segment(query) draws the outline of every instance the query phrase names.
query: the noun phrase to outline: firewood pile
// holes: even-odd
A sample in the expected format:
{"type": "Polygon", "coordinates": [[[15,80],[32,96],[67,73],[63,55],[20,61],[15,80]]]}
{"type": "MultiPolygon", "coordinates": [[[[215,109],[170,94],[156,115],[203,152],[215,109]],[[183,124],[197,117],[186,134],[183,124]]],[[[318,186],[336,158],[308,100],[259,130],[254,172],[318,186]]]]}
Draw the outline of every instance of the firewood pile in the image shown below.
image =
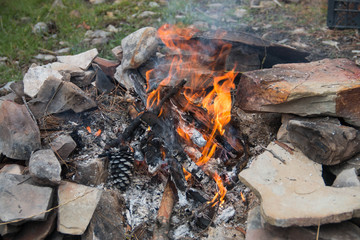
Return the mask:
{"type": "Polygon", "coordinates": [[[0,89],[0,235],[5,239],[76,239],[132,239],[298,239],[357,239],[360,235],[360,131],[360,68],[349,59],[328,59],[312,62],[306,60],[307,53],[283,45],[275,44],[249,34],[222,31],[202,32],[194,28],[182,28],[167,24],[157,29],[150,27],[142,28],[126,37],[113,51],[116,60],[112,61],[98,57],[97,48],[72,56],[58,56],[57,61],[43,66],[31,66],[21,82],[10,83],[0,89]]]}

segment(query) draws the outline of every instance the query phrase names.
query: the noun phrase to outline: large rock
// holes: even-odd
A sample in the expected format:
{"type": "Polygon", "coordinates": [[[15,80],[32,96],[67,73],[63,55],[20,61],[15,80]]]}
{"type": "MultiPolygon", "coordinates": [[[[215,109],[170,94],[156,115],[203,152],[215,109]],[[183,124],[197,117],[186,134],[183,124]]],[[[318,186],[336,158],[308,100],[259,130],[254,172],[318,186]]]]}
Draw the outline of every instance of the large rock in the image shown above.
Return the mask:
{"type": "Polygon", "coordinates": [[[77,235],[82,235],[85,231],[92,217],[101,196],[102,191],[99,189],[85,186],[74,183],[69,182],[65,182],[59,186],[58,191],[58,204],[60,205],[58,213],[58,219],[57,230],[62,233],[66,234],[77,235]]]}
{"type": "Polygon", "coordinates": [[[284,64],[275,65],[272,69],[266,69],[247,72],[243,74],[239,83],[238,94],[238,102],[241,108],[248,111],[258,111],[288,113],[296,114],[301,116],[318,115],[324,115],[342,117],[356,126],[360,126],[360,105],[352,104],[360,101],[360,68],[356,66],[353,62],[347,59],[324,59],[324,60],[308,63],[284,64]]]}
{"type": "MultiPolygon", "coordinates": [[[[246,240],[265,240],[274,239],[278,240],[299,239],[316,239],[317,231],[317,227],[306,228],[304,227],[287,227],[289,228],[276,227],[266,223],[262,217],[260,211],[260,207],[256,207],[249,211],[247,222],[246,240]]],[[[319,240],[351,240],[360,239],[360,229],[354,224],[350,222],[341,222],[343,223],[321,225],[320,228],[319,240]]]]}
{"type": "Polygon", "coordinates": [[[310,160],[299,150],[295,149],[293,155],[274,143],[271,143],[265,152],[258,156],[252,163],[249,169],[243,170],[239,175],[240,180],[250,187],[259,198],[262,199],[261,208],[262,215],[267,222],[273,225],[282,227],[295,226],[307,226],[330,223],[335,223],[360,216],[360,187],[337,188],[325,186],[322,176],[322,166],[310,160]],[[282,163],[284,160],[286,164],[282,163]]]}
{"type": "Polygon", "coordinates": [[[141,64],[148,60],[155,52],[158,46],[158,42],[156,38],[157,30],[152,27],[144,27],[131,34],[126,37],[121,41],[121,45],[123,49],[123,53],[122,66],[123,70],[132,69],[138,68],[141,64]]]}
{"type": "Polygon", "coordinates": [[[98,54],[98,52],[96,48],[84,52],[76,55],[74,55],[58,56],[57,58],[59,62],[68,64],[79,67],[80,68],[84,70],[87,70],[93,60],[98,54]]]}
{"type": "Polygon", "coordinates": [[[35,181],[40,184],[47,185],[56,185],[60,184],[61,178],[60,173],[61,175],[61,165],[58,160],[54,153],[51,149],[46,149],[44,150],[39,150],[33,153],[30,158],[29,165],[29,170],[30,174],[35,181]]]}
{"type": "Polygon", "coordinates": [[[29,181],[30,176],[16,175],[9,174],[5,173],[0,173],[0,221],[5,222],[13,221],[18,220],[30,220],[34,221],[39,220],[46,220],[46,215],[45,211],[51,206],[53,189],[48,187],[42,187],[31,184],[31,181],[29,181]]]}
{"type": "Polygon", "coordinates": [[[24,93],[32,98],[36,96],[45,81],[46,80],[50,78],[60,79],[64,78],[63,77],[58,71],[51,68],[51,64],[46,64],[48,65],[38,66],[31,66],[28,70],[23,79],[24,87],[24,93]]]}
{"type": "Polygon", "coordinates": [[[40,132],[36,122],[34,122],[25,106],[16,104],[16,103],[9,101],[0,101],[0,152],[10,158],[22,160],[27,160],[30,158],[31,152],[41,147],[40,136],[40,132]]]}
{"type": "Polygon", "coordinates": [[[85,233],[82,237],[83,240],[88,240],[99,239],[104,240],[121,239],[125,239],[125,232],[123,226],[123,222],[122,213],[125,206],[121,202],[121,197],[119,191],[112,190],[103,192],[97,207],[95,211],[92,219],[85,233]]]}
{"type": "Polygon", "coordinates": [[[356,154],[360,152],[360,132],[354,128],[331,122],[327,122],[326,118],[322,120],[313,120],[309,119],[297,120],[290,120],[287,124],[288,138],[291,143],[298,148],[308,157],[314,161],[326,165],[334,165],[342,162],[352,157],[356,154]]]}
{"type": "Polygon", "coordinates": [[[49,114],[65,112],[65,111],[72,110],[77,113],[93,108],[97,106],[95,101],[86,95],[81,89],[71,82],[67,82],[56,79],[49,79],[45,81],[38,94],[37,97],[29,102],[29,106],[36,118],[39,118],[49,114]]]}

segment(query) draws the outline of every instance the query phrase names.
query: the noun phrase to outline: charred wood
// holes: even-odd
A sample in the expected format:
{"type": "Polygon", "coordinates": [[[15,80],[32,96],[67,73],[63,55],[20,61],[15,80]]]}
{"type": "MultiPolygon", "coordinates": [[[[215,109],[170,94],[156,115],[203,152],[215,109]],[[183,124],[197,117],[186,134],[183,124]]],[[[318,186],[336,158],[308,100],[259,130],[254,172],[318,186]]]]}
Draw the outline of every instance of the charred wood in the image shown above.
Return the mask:
{"type": "Polygon", "coordinates": [[[174,183],[169,179],[165,188],[163,195],[158,213],[156,220],[153,236],[152,240],[165,240],[169,239],[168,234],[169,234],[170,226],[170,220],[172,212],[172,210],[177,200],[176,197],[176,189],[174,183]]]}

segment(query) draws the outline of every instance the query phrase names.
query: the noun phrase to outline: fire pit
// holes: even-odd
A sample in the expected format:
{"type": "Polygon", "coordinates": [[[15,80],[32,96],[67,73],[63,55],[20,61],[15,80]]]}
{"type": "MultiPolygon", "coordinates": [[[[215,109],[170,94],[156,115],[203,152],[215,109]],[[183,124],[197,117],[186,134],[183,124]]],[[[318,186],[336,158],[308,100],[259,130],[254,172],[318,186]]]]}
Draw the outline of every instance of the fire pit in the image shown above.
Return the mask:
{"type": "Polygon", "coordinates": [[[317,233],[314,229],[301,227],[340,222],[359,216],[359,191],[356,179],[352,185],[336,189],[325,173],[335,176],[331,166],[358,160],[360,134],[357,129],[360,125],[357,107],[349,107],[350,102],[359,101],[360,69],[348,60],[338,59],[307,63],[307,53],[285,46],[269,42],[248,34],[221,31],[207,32],[166,24],[157,30],[151,27],[140,29],[123,39],[121,63],[98,58],[96,49],[74,56],[61,56],[56,63],[30,68],[23,81],[24,91],[15,83],[11,87],[15,93],[0,100],[0,107],[3,115],[0,129],[4,129],[0,146],[2,168],[0,176],[8,186],[0,186],[1,197],[0,218],[4,236],[15,236],[26,233],[28,227],[40,220],[48,223],[46,234],[82,235],[84,239],[165,239],[245,239],[256,239],[256,230],[263,233],[288,231],[291,237],[291,227],[308,237],[317,233]],[[322,195],[329,196],[335,192],[343,197],[334,198],[333,211],[318,215],[323,206],[313,209],[301,200],[306,198],[308,203],[322,195]],[[44,203],[34,210],[23,200],[30,191],[42,192],[44,203]],[[292,212],[283,198],[290,202],[294,200],[309,208],[292,212]],[[303,168],[310,173],[309,179],[297,173],[296,168],[303,168]],[[7,192],[15,194],[17,201],[11,202],[7,192]],[[21,208],[21,213],[14,213],[14,202],[21,208]],[[348,203],[347,208],[340,208],[343,202],[348,203]],[[262,218],[266,223],[255,226],[262,218]],[[57,201],[52,201],[56,189],[57,201]],[[57,214],[57,230],[54,229],[57,214]],[[330,71],[332,78],[325,73],[330,71]]]}

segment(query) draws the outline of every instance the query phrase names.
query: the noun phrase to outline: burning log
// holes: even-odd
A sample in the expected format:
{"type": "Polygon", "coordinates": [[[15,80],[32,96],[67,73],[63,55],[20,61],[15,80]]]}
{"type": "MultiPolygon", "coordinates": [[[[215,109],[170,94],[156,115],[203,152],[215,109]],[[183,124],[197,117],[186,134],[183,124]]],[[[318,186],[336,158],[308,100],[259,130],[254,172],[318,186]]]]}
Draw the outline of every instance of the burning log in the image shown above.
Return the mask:
{"type": "Polygon", "coordinates": [[[170,227],[170,221],[172,210],[177,200],[176,197],[176,189],[174,183],[169,179],[165,188],[164,191],[160,206],[156,220],[155,228],[154,231],[152,240],[165,240],[169,239],[168,235],[170,227]]]}

